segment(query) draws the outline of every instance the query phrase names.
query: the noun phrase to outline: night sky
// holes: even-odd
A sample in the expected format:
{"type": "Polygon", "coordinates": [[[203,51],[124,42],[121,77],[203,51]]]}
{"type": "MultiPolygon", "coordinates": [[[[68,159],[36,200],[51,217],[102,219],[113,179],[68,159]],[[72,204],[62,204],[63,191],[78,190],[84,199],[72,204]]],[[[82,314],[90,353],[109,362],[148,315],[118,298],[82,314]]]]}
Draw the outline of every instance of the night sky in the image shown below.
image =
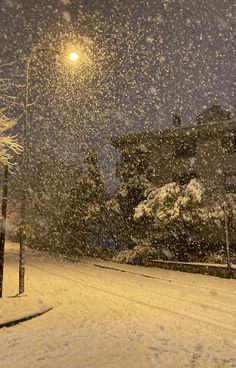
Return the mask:
{"type": "Polygon", "coordinates": [[[67,43],[85,44],[93,58],[93,68],[78,72],[66,78],[59,73],[53,57],[42,56],[32,63],[31,92],[32,98],[39,97],[31,111],[32,136],[37,125],[40,129],[44,143],[52,135],[54,143],[58,132],[69,140],[64,143],[71,147],[69,136],[73,136],[74,144],[81,146],[91,144],[100,150],[105,158],[113,154],[106,142],[111,136],[127,132],[155,129],[170,126],[172,112],[181,114],[185,125],[194,123],[196,115],[216,102],[231,109],[235,116],[235,33],[236,13],[234,0],[201,0],[197,1],[183,0],[139,0],[96,0],[0,0],[1,51],[0,62],[17,61],[18,69],[23,72],[25,58],[35,46],[59,47],[67,43]]]}

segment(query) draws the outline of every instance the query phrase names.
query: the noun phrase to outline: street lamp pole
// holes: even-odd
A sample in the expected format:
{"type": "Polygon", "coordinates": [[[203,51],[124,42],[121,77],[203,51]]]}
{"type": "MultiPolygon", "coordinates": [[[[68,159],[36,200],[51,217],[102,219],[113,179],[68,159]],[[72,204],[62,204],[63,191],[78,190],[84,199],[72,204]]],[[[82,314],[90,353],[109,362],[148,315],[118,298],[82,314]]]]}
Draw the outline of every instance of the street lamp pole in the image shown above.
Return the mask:
{"type": "MultiPolygon", "coordinates": [[[[25,82],[24,105],[24,117],[22,133],[23,131],[23,147],[22,170],[22,184],[21,205],[20,218],[21,216],[20,229],[20,237],[19,272],[19,294],[24,293],[25,289],[25,252],[26,230],[26,216],[27,194],[27,182],[28,160],[28,128],[29,124],[28,120],[29,96],[29,86],[30,68],[31,62],[34,56],[41,53],[52,53],[56,54],[57,50],[53,48],[35,48],[29,55],[26,60],[25,69],[25,82]]],[[[75,62],[79,59],[79,54],[74,51],[69,53],[69,57],[70,61],[75,62]]]]}
{"type": "Polygon", "coordinates": [[[26,214],[27,192],[27,182],[28,160],[28,127],[29,89],[29,85],[30,67],[32,59],[37,54],[46,52],[50,52],[54,53],[56,50],[49,48],[37,48],[32,51],[27,58],[26,62],[25,71],[25,82],[24,105],[24,110],[23,135],[23,147],[22,170],[22,185],[21,206],[21,210],[20,215],[21,219],[20,228],[20,241],[19,264],[19,294],[24,293],[25,289],[25,252],[26,230],[26,214]]]}

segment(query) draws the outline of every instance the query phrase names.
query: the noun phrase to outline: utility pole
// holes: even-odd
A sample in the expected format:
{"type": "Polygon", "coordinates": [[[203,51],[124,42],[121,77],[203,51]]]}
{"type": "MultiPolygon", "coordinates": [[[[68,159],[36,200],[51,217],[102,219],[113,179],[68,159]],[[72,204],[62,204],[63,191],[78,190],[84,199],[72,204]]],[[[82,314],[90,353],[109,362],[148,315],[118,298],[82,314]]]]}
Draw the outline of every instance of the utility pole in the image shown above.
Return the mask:
{"type": "Polygon", "coordinates": [[[0,298],[2,298],[3,292],[3,280],[4,264],[5,244],[5,224],[7,212],[7,204],[8,184],[8,167],[9,166],[5,165],[4,170],[3,195],[2,193],[2,206],[1,210],[2,220],[0,231],[0,298]]]}

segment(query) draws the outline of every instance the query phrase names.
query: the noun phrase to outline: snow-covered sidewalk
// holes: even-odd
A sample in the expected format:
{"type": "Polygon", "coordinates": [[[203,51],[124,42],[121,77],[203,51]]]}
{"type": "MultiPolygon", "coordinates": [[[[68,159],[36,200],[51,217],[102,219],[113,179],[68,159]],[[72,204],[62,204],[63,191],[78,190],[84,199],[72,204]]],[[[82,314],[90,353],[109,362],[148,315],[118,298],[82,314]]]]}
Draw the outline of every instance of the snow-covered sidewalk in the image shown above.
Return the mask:
{"type": "MultiPolygon", "coordinates": [[[[200,275],[123,265],[120,267],[130,272],[119,272],[94,266],[90,264],[66,262],[54,259],[42,254],[27,250],[26,295],[19,300],[26,300],[25,307],[32,302],[37,306],[55,306],[52,310],[42,316],[7,329],[0,329],[0,367],[34,368],[97,368],[102,367],[113,368],[170,368],[174,367],[199,368],[231,368],[236,366],[236,280],[229,280],[200,275]],[[139,273],[152,277],[142,277],[139,273]]],[[[7,309],[14,308],[15,298],[6,298],[17,293],[18,276],[16,248],[12,246],[7,249],[5,276],[5,297],[0,303],[0,315],[5,314],[7,309]]],[[[114,265],[99,260],[98,263],[114,267],[114,265]]]]}
{"type": "Polygon", "coordinates": [[[45,312],[53,307],[40,298],[34,294],[28,294],[27,292],[19,296],[18,293],[18,271],[17,266],[18,245],[13,243],[7,243],[7,249],[6,256],[7,260],[4,275],[4,280],[3,297],[0,301],[0,327],[10,324],[14,322],[16,323],[22,319],[27,319],[36,315],[45,312]]]}
{"type": "Polygon", "coordinates": [[[0,328],[9,327],[16,324],[36,317],[52,309],[52,307],[42,302],[36,298],[31,298],[27,296],[14,296],[11,298],[3,298],[0,302],[0,328]]]}

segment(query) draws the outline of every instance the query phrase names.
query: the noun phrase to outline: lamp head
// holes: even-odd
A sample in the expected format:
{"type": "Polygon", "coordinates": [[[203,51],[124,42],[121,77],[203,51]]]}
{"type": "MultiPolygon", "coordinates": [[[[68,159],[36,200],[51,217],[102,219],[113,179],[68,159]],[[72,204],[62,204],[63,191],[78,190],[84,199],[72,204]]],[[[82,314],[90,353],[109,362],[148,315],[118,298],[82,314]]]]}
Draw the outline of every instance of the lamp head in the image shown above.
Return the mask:
{"type": "Polygon", "coordinates": [[[69,53],[69,57],[70,61],[75,62],[77,62],[79,58],[79,54],[76,52],[74,51],[69,53]]]}

